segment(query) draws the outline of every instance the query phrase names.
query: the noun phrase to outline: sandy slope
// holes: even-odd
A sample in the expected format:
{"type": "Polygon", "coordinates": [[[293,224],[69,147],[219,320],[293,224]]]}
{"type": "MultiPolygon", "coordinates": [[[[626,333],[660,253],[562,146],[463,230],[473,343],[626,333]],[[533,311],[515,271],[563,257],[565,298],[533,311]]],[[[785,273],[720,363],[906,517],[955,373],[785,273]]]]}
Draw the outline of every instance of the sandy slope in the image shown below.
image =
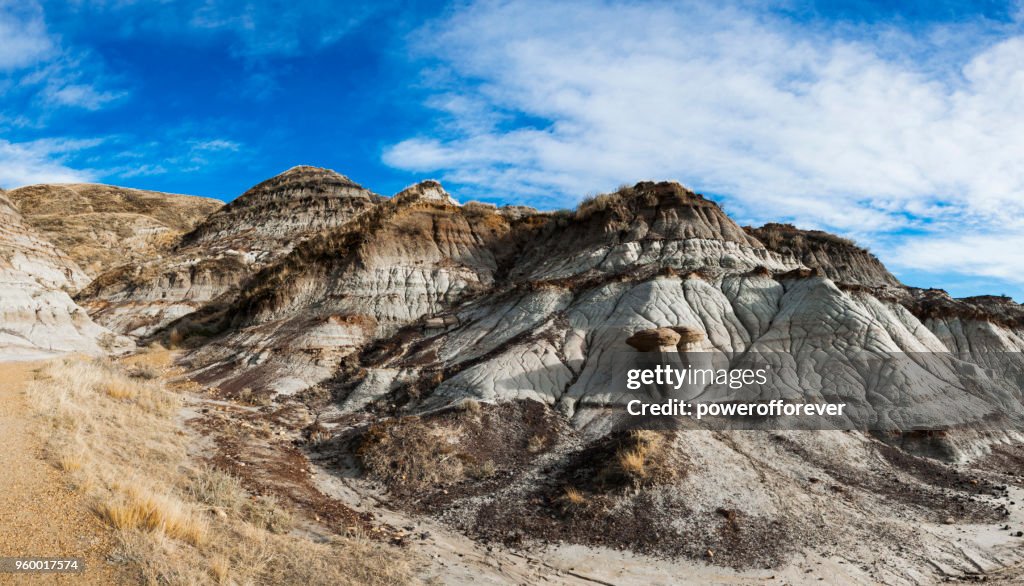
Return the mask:
{"type": "Polygon", "coordinates": [[[0,474],[0,557],[31,556],[39,557],[62,556],[80,557],[86,559],[86,572],[82,574],[56,575],[0,574],[0,584],[112,584],[129,582],[106,558],[113,544],[114,535],[89,512],[79,496],[67,487],[58,470],[43,460],[40,438],[33,431],[33,424],[23,389],[41,362],[0,362],[0,474]]]}

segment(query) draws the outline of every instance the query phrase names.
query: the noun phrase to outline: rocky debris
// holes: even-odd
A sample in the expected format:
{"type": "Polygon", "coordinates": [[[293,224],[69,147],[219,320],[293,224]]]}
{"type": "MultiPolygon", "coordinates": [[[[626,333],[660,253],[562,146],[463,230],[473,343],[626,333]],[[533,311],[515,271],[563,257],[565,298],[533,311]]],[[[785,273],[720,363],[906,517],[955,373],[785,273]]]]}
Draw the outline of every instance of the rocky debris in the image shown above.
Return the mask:
{"type": "Polygon", "coordinates": [[[41,184],[11,190],[8,195],[17,206],[26,222],[73,259],[90,278],[125,263],[142,262],[165,255],[177,244],[179,238],[225,204],[219,200],[94,184],[41,184]]]}
{"type": "Polygon", "coordinates": [[[71,352],[94,354],[131,348],[130,340],[120,338],[93,322],[85,311],[68,295],[88,280],[74,261],[43,238],[28,225],[4,192],[0,190],[0,360],[19,357],[40,356],[71,352]]]}

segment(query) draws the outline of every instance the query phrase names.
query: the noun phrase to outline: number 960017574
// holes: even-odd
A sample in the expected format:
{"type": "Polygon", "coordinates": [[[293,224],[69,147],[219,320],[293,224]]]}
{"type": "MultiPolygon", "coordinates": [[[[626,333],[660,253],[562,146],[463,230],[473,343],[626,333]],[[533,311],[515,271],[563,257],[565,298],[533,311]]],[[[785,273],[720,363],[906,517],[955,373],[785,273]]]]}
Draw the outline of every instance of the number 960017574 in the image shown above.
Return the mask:
{"type": "Polygon", "coordinates": [[[84,560],[77,558],[16,557],[15,557],[0,558],[0,573],[76,573],[83,572],[85,568],[84,560]]]}

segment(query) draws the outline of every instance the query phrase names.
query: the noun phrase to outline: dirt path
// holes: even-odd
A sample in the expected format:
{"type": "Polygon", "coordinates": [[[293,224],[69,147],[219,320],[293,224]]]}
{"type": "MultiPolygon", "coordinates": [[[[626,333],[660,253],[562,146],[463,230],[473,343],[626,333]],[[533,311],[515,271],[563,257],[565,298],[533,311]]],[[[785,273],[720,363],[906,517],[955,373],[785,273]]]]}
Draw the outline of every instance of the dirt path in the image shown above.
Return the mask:
{"type": "Polygon", "coordinates": [[[0,573],[0,584],[115,584],[128,582],[118,568],[105,560],[114,542],[114,536],[86,507],[79,496],[67,487],[60,471],[43,460],[41,441],[33,431],[33,422],[23,389],[42,362],[0,362],[0,557],[30,556],[35,557],[77,557],[85,559],[86,571],[82,574],[20,574],[0,573]]]}

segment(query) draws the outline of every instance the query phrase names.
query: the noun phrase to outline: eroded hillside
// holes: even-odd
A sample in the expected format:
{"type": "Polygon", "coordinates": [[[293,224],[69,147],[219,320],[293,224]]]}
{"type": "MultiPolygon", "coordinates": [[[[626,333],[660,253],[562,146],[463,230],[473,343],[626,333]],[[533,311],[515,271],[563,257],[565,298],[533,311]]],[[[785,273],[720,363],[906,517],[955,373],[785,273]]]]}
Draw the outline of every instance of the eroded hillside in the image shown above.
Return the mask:
{"type": "Polygon", "coordinates": [[[161,256],[176,245],[178,239],[206,217],[223,206],[219,200],[94,184],[43,184],[19,188],[9,192],[9,197],[19,209],[26,222],[74,260],[90,278],[127,262],[138,262],[161,256]]]}
{"type": "Polygon", "coordinates": [[[23,218],[4,191],[0,189],[0,358],[39,356],[68,352],[82,352],[94,354],[132,346],[130,341],[119,337],[94,323],[86,312],[74,303],[69,295],[88,282],[88,278],[73,260],[36,232],[23,218]]]}
{"type": "MultiPolygon", "coordinates": [[[[797,558],[854,582],[925,583],[944,577],[962,578],[1019,563],[1012,533],[1024,524],[1021,495],[1024,308],[1003,297],[952,299],[945,292],[904,287],[870,252],[841,237],[779,224],[743,229],[710,200],[675,183],[645,182],[585,201],[574,211],[550,212],[458,202],[436,181],[424,181],[386,199],[331,171],[299,166],[258,185],[200,223],[163,257],[134,262],[102,274],[77,296],[96,321],[144,342],[161,342],[182,348],[179,365],[211,398],[245,406],[200,417],[222,467],[257,487],[279,491],[298,477],[348,508],[384,514],[398,523],[428,524],[445,537],[421,539],[428,550],[460,540],[467,547],[523,552],[550,565],[623,550],[676,563],[726,566],[743,571],[791,568],[797,558]],[[639,425],[623,411],[630,396],[618,382],[623,365],[643,355],[700,356],[730,368],[764,356],[786,376],[730,399],[844,402],[854,415],[833,431],[789,429],[763,421],[758,431],[733,430],[690,421],[639,425]],[[240,427],[266,431],[239,437],[222,431],[240,427]]],[[[684,398],[715,397],[705,385],[684,398]]]]}

